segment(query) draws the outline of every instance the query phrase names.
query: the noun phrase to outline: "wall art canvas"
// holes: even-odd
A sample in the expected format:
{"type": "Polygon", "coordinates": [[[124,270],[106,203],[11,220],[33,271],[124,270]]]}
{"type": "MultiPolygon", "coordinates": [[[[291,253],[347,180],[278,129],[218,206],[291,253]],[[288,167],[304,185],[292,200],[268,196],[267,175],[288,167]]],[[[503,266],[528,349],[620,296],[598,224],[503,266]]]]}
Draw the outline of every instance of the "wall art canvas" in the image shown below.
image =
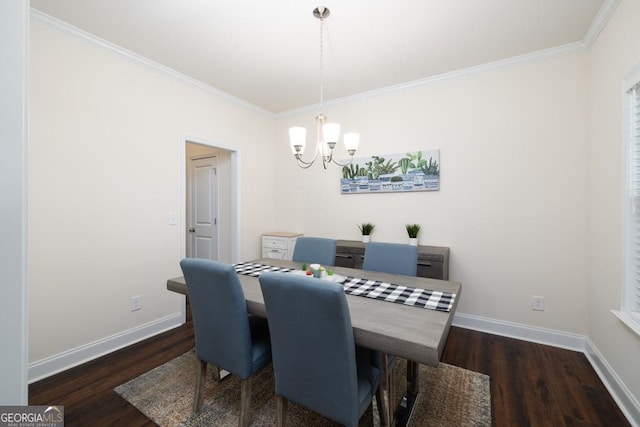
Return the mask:
{"type": "Polygon", "coordinates": [[[341,189],[341,194],[353,194],[395,192],[438,191],[440,186],[440,171],[439,150],[423,150],[421,151],[399,154],[393,154],[358,158],[354,158],[352,163],[342,168],[341,189]]]}

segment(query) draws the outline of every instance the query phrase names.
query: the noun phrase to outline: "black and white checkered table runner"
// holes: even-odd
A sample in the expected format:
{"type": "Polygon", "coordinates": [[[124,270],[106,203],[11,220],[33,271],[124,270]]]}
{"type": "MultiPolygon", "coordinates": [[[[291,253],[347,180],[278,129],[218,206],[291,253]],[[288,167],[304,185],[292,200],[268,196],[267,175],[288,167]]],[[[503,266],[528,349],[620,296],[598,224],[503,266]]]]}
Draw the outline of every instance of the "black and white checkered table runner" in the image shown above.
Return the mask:
{"type": "MultiPolygon", "coordinates": [[[[451,311],[456,295],[452,293],[415,288],[378,281],[347,276],[342,284],[347,294],[356,296],[360,296],[429,309],[446,312],[451,311]]],[[[288,272],[296,270],[291,268],[272,266],[255,263],[239,263],[234,265],[237,273],[250,276],[257,277],[264,272],[288,272]]]]}
{"type": "Polygon", "coordinates": [[[257,263],[252,263],[246,262],[244,263],[240,263],[234,264],[237,273],[250,276],[257,277],[264,272],[289,272],[295,270],[291,268],[280,267],[261,264],[257,263]]]}
{"type": "Polygon", "coordinates": [[[351,295],[360,296],[413,306],[425,308],[439,311],[450,312],[455,300],[456,294],[445,292],[422,289],[393,284],[384,282],[358,278],[348,276],[342,284],[346,293],[351,295]]]}

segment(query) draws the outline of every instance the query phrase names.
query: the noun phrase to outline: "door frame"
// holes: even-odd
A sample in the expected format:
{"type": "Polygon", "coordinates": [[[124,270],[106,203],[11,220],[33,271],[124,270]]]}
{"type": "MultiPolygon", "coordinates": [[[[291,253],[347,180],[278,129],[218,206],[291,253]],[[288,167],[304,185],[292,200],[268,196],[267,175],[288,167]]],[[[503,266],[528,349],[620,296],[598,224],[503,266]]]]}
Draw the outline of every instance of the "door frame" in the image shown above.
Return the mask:
{"type": "Polygon", "coordinates": [[[239,262],[241,250],[241,230],[240,226],[241,210],[240,200],[241,178],[240,164],[241,154],[238,148],[206,140],[201,138],[185,135],[181,139],[180,156],[181,197],[180,216],[180,239],[181,243],[180,252],[181,259],[186,256],[186,204],[187,200],[186,193],[186,176],[187,172],[186,143],[194,143],[204,145],[217,149],[225,150],[230,153],[231,180],[229,189],[231,202],[230,211],[231,262],[239,262]]]}
{"type": "MultiPolygon", "coordinates": [[[[186,244],[187,238],[186,233],[187,217],[187,172],[188,174],[186,150],[187,148],[187,143],[194,143],[229,152],[230,156],[230,172],[231,180],[229,188],[231,204],[230,209],[230,245],[231,263],[239,262],[241,251],[241,229],[240,225],[241,211],[241,152],[237,147],[222,144],[199,137],[188,135],[182,135],[180,143],[180,210],[179,221],[180,259],[186,258],[186,244]]],[[[181,296],[179,309],[181,313],[182,323],[186,323],[186,298],[181,296]]]]}

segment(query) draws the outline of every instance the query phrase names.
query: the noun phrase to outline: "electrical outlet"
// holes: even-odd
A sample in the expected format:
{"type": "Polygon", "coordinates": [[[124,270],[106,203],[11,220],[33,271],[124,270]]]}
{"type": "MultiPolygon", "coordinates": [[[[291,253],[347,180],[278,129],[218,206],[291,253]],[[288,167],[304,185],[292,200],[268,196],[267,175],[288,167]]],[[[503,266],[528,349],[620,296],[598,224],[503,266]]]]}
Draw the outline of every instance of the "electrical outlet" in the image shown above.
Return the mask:
{"type": "Polygon", "coordinates": [[[544,311],[544,297],[540,296],[534,296],[532,302],[532,309],[535,310],[540,311],[544,311]]]}
{"type": "Polygon", "coordinates": [[[141,296],[135,296],[131,298],[131,311],[136,311],[141,309],[141,296]]]}

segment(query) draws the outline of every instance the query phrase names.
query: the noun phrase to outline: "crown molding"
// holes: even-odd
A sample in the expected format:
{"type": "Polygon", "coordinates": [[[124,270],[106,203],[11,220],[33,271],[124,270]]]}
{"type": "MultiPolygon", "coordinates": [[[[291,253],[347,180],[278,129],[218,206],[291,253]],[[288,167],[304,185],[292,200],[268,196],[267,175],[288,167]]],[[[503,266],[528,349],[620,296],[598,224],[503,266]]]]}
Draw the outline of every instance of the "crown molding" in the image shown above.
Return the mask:
{"type": "Polygon", "coordinates": [[[271,112],[204,83],[170,68],[101,38],[33,8],[30,11],[31,18],[35,19],[74,36],[94,44],[102,48],[110,51],[169,77],[213,95],[224,99],[239,106],[270,117],[275,117],[275,114],[271,112]]]}
{"type": "MultiPolygon", "coordinates": [[[[559,56],[568,55],[587,51],[593,44],[622,0],[605,0],[594,20],[581,41],[500,60],[467,68],[369,91],[324,102],[324,106],[337,105],[356,101],[384,94],[461,78],[477,74],[512,66],[536,62],[559,56]]],[[[31,17],[61,30],[88,41],[182,82],[224,99],[232,103],[270,117],[284,117],[317,109],[318,105],[314,104],[276,113],[264,109],[156,62],[121,47],[35,9],[31,8],[31,17]]]]}
{"type": "MultiPolygon", "coordinates": [[[[356,101],[392,92],[458,79],[474,75],[518,65],[537,62],[556,57],[586,52],[587,49],[584,43],[580,41],[534,52],[487,63],[408,82],[403,83],[369,91],[350,96],[334,99],[323,103],[324,107],[356,101]]],[[[317,109],[318,104],[306,106],[277,113],[277,117],[284,117],[317,109]]]]}
{"type": "Polygon", "coordinates": [[[606,0],[601,7],[584,36],[583,41],[588,50],[593,45],[620,3],[622,0],[606,0]]]}

